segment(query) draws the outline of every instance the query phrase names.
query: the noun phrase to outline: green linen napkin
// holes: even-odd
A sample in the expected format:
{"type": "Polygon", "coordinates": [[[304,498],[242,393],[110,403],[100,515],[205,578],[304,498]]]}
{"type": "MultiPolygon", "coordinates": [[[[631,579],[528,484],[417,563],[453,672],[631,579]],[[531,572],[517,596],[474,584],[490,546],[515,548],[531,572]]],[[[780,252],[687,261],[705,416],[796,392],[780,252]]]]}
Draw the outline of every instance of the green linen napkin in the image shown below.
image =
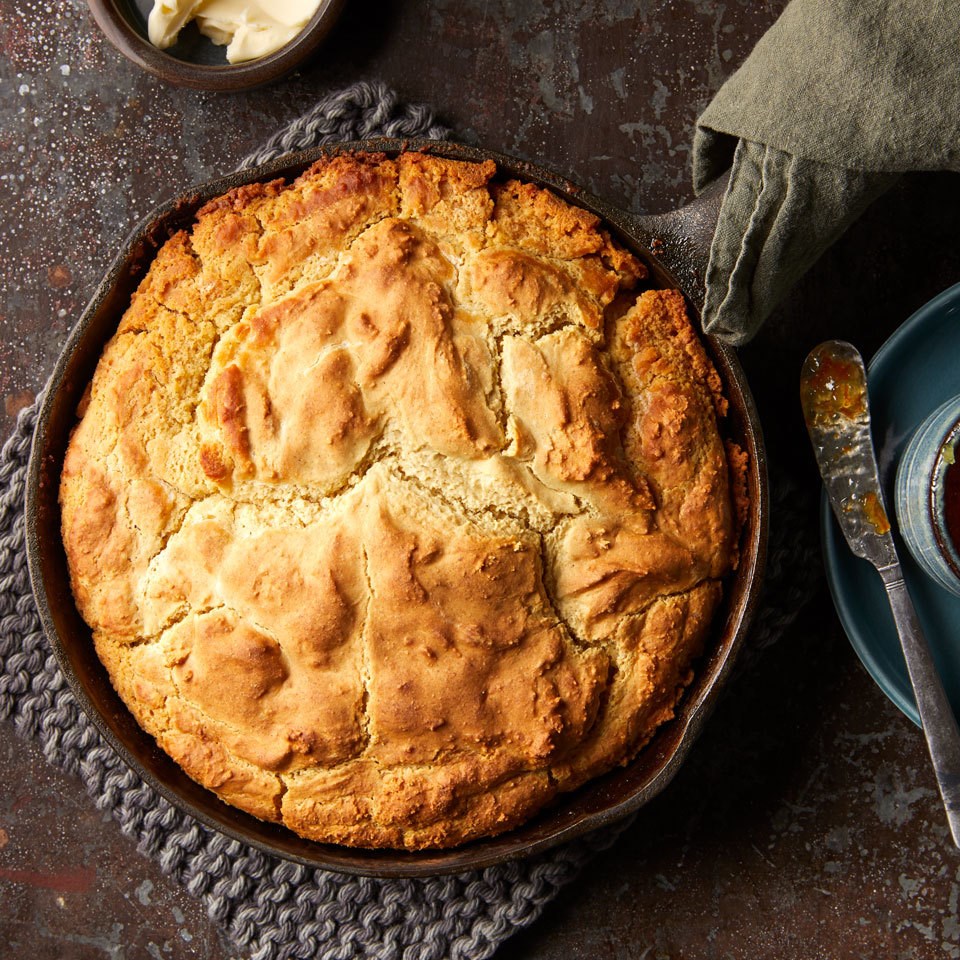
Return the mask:
{"type": "Polygon", "coordinates": [[[727,168],[731,171],[710,253],[703,315],[705,329],[735,344],[751,339],[785,292],[866,207],[905,171],[960,170],[960,4],[943,0],[793,0],[698,120],[693,152],[694,186],[698,193],[727,168]]]}

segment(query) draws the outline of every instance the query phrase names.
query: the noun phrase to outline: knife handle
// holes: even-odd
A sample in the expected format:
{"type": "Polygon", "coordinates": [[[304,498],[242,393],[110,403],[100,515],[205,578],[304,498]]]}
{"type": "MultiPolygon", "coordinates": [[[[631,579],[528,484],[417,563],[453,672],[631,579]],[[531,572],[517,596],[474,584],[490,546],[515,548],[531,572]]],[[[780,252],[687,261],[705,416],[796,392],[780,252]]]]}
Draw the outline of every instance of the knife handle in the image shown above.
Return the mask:
{"type": "Polygon", "coordinates": [[[923,633],[914,606],[907,590],[899,563],[879,570],[887,592],[899,636],[933,766],[955,845],[960,847],[960,730],[932,658],[929,646],[923,633]]]}

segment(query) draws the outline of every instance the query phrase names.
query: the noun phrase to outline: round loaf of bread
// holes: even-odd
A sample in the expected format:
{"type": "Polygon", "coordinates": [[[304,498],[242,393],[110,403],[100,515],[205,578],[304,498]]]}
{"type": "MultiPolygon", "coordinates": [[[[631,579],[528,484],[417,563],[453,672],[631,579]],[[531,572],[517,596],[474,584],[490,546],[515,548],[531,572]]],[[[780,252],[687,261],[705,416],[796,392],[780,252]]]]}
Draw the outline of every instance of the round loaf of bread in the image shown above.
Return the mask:
{"type": "Polygon", "coordinates": [[[596,217],[529,183],[497,180],[493,162],[474,164],[410,153],[394,158],[359,153],[322,160],[297,179],[244,186],[202,207],[194,224],[162,245],[100,361],[63,464],[60,495],[63,538],[76,600],[115,688],[138,721],[185,771],[228,803],[316,840],[368,847],[443,848],[512,828],[559,795],[631,759],[672,713],[701,651],[736,553],[736,458],[729,458],[717,424],[726,410],[720,383],[674,291],[644,289],[646,266],[612,240],[596,217]]]}

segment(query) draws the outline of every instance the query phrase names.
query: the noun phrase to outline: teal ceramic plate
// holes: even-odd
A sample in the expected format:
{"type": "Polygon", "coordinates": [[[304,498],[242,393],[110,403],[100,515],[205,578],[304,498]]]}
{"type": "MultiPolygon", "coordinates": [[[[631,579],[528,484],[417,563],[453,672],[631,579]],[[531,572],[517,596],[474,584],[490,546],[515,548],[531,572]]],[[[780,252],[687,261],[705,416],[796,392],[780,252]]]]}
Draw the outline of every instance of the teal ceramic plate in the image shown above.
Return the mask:
{"type": "MultiPolygon", "coordinates": [[[[868,387],[873,423],[873,433],[887,505],[893,504],[893,484],[898,460],[914,430],[933,409],[960,392],[960,283],[941,293],[909,318],[882,346],[868,365],[868,387]]],[[[895,628],[880,577],[870,564],[851,555],[825,497],[821,505],[821,524],[827,579],[840,620],[859,658],[887,696],[918,726],[919,718],[895,628]]],[[[906,581],[954,711],[960,716],[960,599],[935,584],[913,561],[904,545],[898,540],[898,548],[906,581]]]]}

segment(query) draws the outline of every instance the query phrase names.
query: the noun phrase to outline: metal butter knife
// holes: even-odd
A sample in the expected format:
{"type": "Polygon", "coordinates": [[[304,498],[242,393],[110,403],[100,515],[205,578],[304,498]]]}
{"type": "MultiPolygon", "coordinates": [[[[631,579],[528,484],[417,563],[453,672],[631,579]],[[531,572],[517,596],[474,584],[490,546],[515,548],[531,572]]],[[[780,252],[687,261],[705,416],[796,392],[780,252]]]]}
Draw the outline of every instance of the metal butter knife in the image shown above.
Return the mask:
{"type": "Polygon", "coordinates": [[[804,417],[830,503],[852,552],[876,566],[886,588],[954,843],[960,848],[960,733],[904,581],[883,498],[872,440],[865,368],[858,350],[844,341],[828,341],[817,346],[806,359],[801,374],[800,391],[804,417]]]}

